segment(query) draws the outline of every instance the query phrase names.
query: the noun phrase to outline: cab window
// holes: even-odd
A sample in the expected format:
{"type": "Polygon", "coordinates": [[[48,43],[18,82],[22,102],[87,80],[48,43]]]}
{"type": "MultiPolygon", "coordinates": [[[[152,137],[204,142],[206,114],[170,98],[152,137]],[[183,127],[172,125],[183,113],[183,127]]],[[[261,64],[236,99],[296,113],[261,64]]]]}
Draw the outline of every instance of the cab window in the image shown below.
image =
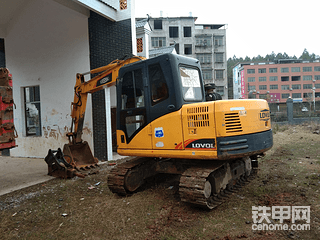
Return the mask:
{"type": "Polygon", "coordinates": [[[168,88],[161,68],[159,64],[149,65],[149,79],[151,87],[151,105],[153,106],[163,101],[168,98],[168,88]]]}
{"type": "Polygon", "coordinates": [[[126,109],[144,107],[144,95],[143,86],[142,71],[143,70],[139,69],[138,70],[132,71],[126,73],[123,78],[122,89],[122,96],[121,94],[122,102],[122,109],[126,109]]]}
{"type": "Polygon", "coordinates": [[[197,69],[184,66],[180,66],[179,69],[180,69],[180,73],[181,81],[182,85],[183,97],[185,101],[202,101],[203,97],[202,89],[201,86],[199,70],[197,69]]]}

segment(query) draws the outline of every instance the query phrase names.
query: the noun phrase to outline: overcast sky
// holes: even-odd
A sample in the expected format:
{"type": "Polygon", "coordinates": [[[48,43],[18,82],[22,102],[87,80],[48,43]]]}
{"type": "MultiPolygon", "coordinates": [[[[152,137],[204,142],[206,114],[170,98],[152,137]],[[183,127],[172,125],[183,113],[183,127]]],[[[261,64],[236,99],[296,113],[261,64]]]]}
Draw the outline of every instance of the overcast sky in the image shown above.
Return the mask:
{"type": "Polygon", "coordinates": [[[227,58],[235,56],[245,58],[246,56],[253,57],[259,55],[263,56],[273,53],[286,53],[290,56],[296,55],[299,58],[305,48],[310,52],[320,56],[320,0],[305,0],[301,1],[285,0],[218,0],[220,1],[209,0],[135,0],[135,10],[136,17],[146,17],[146,13],[153,17],[160,17],[160,11],[163,11],[163,17],[173,17],[188,16],[192,11],[192,16],[197,17],[196,24],[227,24],[226,36],[227,40],[227,58]]]}

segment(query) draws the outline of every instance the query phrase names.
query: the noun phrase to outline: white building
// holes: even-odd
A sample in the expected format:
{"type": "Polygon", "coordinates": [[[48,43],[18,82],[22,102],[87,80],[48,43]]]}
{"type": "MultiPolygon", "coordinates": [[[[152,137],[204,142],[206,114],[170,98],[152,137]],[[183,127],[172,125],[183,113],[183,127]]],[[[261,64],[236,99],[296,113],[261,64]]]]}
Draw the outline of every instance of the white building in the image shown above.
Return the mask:
{"type": "MultiPolygon", "coordinates": [[[[70,113],[76,74],[86,72],[94,68],[106,65],[113,60],[129,53],[136,54],[135,26],[132,1],[119,0],[2,0],[0,11],[0,38],[4,39],[5,65],[10,71],[13,76],[13,95],[15,104],[14,115],[15,126],[19,137],[16,140],[18,147],[10,150],[11,156],[36,157],[45,157],[49,149],[62,148],[67,141],[65,134],[70,130],[71,124],[70,113]]],[[[106,144],[107,140],[106,127],[111,120],[106,117],[106,99],[110,102],[108,93],[102,92],[93,97],[89,97],[86,116],[83,139],[88,141],[96,156],[101,160],[110,159],[110,146],[107,152],[106,144]]],[[[111,89],[111,107],[115,107],[115,89],[111,89]]]]}
{"type": "Polygon", "coordinates": [[[170,17],[150,18],[149,22],[152,28],[149,38],[150,51],[156,51],[157,48],[167,47],[175,45],[175,49],[178,54],[184,55],[198,59],[201,64],[203,75],[205,83],[215,83],[217,92],[221,95],[223,99],[228,99],[227,78],[227,66],[226,43],[226,24],[196,24],[197,17],[170,17]]]}

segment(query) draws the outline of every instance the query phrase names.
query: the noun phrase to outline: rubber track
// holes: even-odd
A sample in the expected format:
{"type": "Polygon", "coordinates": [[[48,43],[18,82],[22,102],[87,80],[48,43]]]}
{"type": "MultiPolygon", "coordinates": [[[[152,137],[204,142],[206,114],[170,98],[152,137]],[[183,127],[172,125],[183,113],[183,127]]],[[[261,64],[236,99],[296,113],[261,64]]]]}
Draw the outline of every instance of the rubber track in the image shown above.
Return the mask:
{"type": "Polygon", "coordinates": [[[210,173],[214,171],[219,168],[205,168],[191,167],[184,172],[180,178],[179,193],[181,201],[189,203],[205,209],[212,209],[220,205],[227,200],[232,193],[237,191],[250,180],[256,175],[256,170],[252,169],[252,171],[249,177],[245,178],[238,179],[236,184],[234,185],[232,189],[226,189],[220,193],[212,195],[208,198],[205,198],[204,193],[204,188],[206,180],[210,173]]]}
{"type": "Polygon", "coordinates": [[[144,158],[135,158],[121,164],[117,165],[112,169],[108,175],[108,186],[111,191],[120,195],[124,195],[128,194],[128,192],[125,187],[125,177],[128,172],[132,169],[140,165],[144,162],[148,160],[144,158]]]}

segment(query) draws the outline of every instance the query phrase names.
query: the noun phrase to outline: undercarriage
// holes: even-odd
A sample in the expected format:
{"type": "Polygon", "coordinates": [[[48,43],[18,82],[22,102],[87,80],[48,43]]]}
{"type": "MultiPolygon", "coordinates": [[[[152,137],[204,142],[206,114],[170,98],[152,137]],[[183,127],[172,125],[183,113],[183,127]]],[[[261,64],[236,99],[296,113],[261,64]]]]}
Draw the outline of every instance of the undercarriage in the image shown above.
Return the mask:
{"type": "Polygon", "coordinates": [[[252,160],[248,157],[222,161],[220,160],[203,161],[199,160],[175,159],[137,158],[137,157],[121,164],[115,166],[108,175],[108,186],[111,191],[120,195],[125,195],[134,193],[147,179],[160,173],[176,174],[180,176],[179,187],[179,193],[181,201],[188,203],[207,209],[212,209],[223,203],[228,196],[243,186],[254,174],[257,167],[257,163],[256,159],[252,160]]]}

